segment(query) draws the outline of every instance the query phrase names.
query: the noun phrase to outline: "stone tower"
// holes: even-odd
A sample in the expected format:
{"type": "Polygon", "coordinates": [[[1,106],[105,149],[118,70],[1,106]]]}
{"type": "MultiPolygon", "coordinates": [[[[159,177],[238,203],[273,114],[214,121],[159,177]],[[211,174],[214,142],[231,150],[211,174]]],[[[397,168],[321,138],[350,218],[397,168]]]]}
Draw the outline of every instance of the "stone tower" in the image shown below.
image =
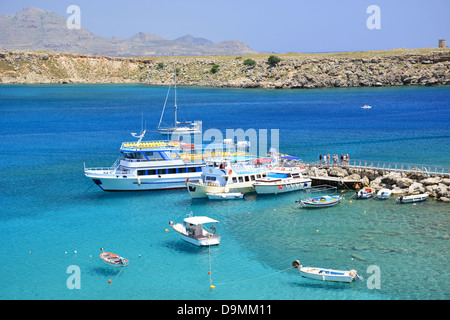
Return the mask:
{"type": "Polygon", "coordinates": [[[442,39],[440,39],[438,43],[438,48],[446,48],[446,40],[442,39]]]}

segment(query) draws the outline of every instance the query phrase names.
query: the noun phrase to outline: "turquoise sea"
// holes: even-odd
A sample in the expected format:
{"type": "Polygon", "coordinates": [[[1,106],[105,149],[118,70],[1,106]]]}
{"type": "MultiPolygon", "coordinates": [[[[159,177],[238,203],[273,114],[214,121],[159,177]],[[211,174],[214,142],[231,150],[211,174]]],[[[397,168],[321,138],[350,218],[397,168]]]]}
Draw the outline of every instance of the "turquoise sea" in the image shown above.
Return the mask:
{"type": "MultiPolygon", "coordinates": [[[[0,273],[0,299],[129,299],[204,300],[401,299],[450,299],[450,276],[448,264],[450,253],[450,205],[433,200],[413,205],[398,205],[392,197],[389,202],[372,200],[350,202],[351,191],[346,196],[346,201],[335,207],[317,210],[301,210],[295,202],[302,192],[273,196],[248,195],[245,200],[224,202],[192,201],[185,190],[145,192],[105,193],[83,175],[83,165],[110,167],[118,157],[121,142],[134,140],[129,133],[140,131],[142,115],[147,129],[146,140],[161,138],[156,131],[167,88],[141,85],[2,85],[0,89],[0,208],[0,255],[2,262],[0,273]],[[170,219],[179,222],[191,211],[196,215],[205,215],[219,220],[218,233],[223,237],[220,247],[198,248],[182,241],[172,229],[166,232],[170,219]],[[356,269],[365,280],[348,284],[322,282],[303,278],[290,265],[297,258],[303,265],[340,269],[356,269]],[[99,259],[100,247],[128,258],[130,262],[126,268],[119,270],[108,268],[99,259]],[[68,289],[67,282],[71,265],[79,266],[80,289],[68,289]],[[380,289],[370,289],[367,280],[372,278],[371,265],[379,268],[380,289]]],[[[178,90],[180,116],[188,120],[203,120],[203,129],[280,129],[280,152],[315,160],[320,153],[348,153],[352,159],[379,160],[450,166],[450,87],[352,88],[301,90],[226,89],[182,87],[178,90]],[[365,103],[373,106],[370,110],[360,109],[365,103]]]]}

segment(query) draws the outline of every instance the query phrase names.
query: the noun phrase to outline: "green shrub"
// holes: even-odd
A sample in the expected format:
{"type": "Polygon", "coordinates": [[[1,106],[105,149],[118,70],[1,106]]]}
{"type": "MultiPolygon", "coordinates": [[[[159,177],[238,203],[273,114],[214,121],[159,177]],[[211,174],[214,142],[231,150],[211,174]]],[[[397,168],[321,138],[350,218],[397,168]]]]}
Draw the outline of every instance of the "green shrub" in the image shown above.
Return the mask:
{"type": "Polygon", "coordinates": [[[212,71],[210,72],[214,74],[217,73],[218,69],[219,69],[219,65],[213,65],[210,71],[212,71]]]}
{"type": "Polygon", "coordinates": [[[256,65],[256,61],[252,59],[247,59],[243,61],[243,64],[247,66],[254,66],[256,65]]]}
{"type": "Polygon", "coordinates": [[[272,66],[274,66],[280,62],[282,60],[279,57],[272,55],[268,58],[268,63],[272,66]]]}
{"type": "Polygon", "coordinates": [[[164,65],[161,61],[159,64],[158,62],[157,69],[159,70],[164,68],[164,65]]]}

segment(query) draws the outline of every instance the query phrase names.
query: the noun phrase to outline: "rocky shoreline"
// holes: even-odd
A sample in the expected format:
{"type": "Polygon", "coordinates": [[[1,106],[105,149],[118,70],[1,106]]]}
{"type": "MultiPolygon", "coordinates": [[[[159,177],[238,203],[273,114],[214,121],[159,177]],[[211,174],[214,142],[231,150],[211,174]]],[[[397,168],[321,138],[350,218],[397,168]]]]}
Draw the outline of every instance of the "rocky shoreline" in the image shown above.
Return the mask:
{"type": "Polygon", "coordinates": [[[184,86],[202,86],[236,88],[254,88],[277,89],[310,88],[402,86],[408,85],[425,86],[450,85],[450,49],[423,48],[421,49],[402,49],[378,51],[316,54],[289,53],[277,55],[282,60],[274,66],[267,63],[269,54],[260,54],[240,56],[160,57],[146,57],[140,58],[95,56],[37,51],[0,50],[0,83],[25,84],[77,83],[139,83],[151,85],[168,85],[173,83],[173,69],[178,68],[177,84],[184,86]],[[255,63],[249,64],[243,63],[249,58],[255,63]],[[216,65],[215,72],[210,71],[216,65]]]}
{"type": "Polygon", "coordinates": [[[377,190],[384,188],[391,189],[393,195],[408,195],[426,193],[431,197],[444,202],[450,202],[450,178],[437,177],[433,177],[426,174],[418,173],[410,173],[390,172],[379,170],[367,170],[352,168],[345,168],[334,165],[326,166],[321,165],[319,166],[309,166],[306,168],[305,175],[310,176],[327,177],[339,177],[344,182],[348,180],[361,180],[362,187],[370,187],[377,190]]]}

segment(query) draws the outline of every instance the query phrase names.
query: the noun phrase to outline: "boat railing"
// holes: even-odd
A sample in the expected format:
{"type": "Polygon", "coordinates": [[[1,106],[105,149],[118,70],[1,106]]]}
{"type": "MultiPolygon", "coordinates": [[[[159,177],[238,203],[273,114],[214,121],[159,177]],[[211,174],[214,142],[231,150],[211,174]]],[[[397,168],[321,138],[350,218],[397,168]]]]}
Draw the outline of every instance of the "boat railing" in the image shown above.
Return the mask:
{"type": "Polygon", "coordinates": [[[354,159],[350,159],[350,160],[334,162],[314,160],[304,160],[305,164],[309,166],[324,167],[336,167],[351,168],[384,171],[395,172],[414,173],[419,174],[450,177],[450,167],[424,164],[417,164],[394,162],[368,160],[354,159]]]}

